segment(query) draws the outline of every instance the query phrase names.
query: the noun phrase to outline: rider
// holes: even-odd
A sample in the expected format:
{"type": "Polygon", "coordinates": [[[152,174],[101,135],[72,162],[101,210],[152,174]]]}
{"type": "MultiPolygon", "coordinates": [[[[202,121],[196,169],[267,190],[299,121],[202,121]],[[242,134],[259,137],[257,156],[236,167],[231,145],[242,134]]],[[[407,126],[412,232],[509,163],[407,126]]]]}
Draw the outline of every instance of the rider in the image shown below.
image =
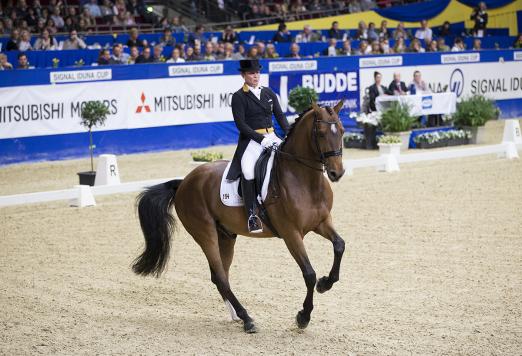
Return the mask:
{"type": "Polygon", "coordinates": [[[262,231],[262,224],[256,213],[256,198],[254,174],[255,163],[263,151],[274,146],[278,147],[282,141],[275,133],[272,123],[272,114],[274,114],[279,124],[286,134],[289,128],[289,124],[281,108],[276,95],[271,89],[259,85],[261,65],[258,60],[240,60],[240,71],[244,81],[244,86],[232,95],[232,111],[235,123],[240,133],[237,148],[227,176],[227,180],[237,180],[242,173],[242,194],[248,218],[248,231],[254,233],[262,231]]]}

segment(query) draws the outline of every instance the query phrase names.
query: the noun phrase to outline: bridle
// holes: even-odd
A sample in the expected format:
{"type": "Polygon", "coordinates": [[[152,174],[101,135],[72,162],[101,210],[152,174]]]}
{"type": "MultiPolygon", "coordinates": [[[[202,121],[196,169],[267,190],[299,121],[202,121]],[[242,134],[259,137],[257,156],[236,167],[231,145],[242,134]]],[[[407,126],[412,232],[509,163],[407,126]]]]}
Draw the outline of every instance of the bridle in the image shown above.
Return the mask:
{"type": "MultiPolygon", "coordinates": [[[[320,124],[337,125],[337,121],[330,121],[319,119],[315,110],[314,111],[314,119],[312,133],[312,141],[314,142],[315,148],[319,156],[319,159],[313,159],[302,157],[281,151],[280,149],[275,149],[276,154],[287,158],[292,159],[308,168],[319,171],[324,172],[328,169],[328,162],[325,160],[329,157],[342,156],[342,146],[337,150],[326,151],[326,152],[321,151],[319,143],[318,125],[320,124]],[[307,161],[320,164],[319,168],[315,166],[308,164],[307,161]]],[[[326,107],[326,109],[330,114],[334,113],[330,107],[326,107]]]]}

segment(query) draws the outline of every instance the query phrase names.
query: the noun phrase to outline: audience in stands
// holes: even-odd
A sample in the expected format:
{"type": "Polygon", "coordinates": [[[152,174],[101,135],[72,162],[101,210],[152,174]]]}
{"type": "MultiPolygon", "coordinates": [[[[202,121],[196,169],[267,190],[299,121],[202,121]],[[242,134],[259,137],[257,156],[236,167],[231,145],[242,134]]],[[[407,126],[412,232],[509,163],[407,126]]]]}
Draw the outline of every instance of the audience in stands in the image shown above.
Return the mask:
{"type": "Polygon", "coordinates": [[[48,30],[44,29],[41,34],[41,36],[37,39],[35,43],[34,42],[33,50],[53,50],[58,49],[58,44],[56,40],[53,36],[51,36],[48,30]]]}
{"type": "Polygon", "coordinates": [[[278,25],[278,30],[274,36],[272,40],[272,41],[277,43],[281,42],[285,43],[286,42],[292,42],[292,37],[289,30],[287,28],[286,24],[282,23],[278,25]]]}
{"type": "Polygon", "coordinates": [[[290,52],[287,56],[287,58],[289,58],[300,59],[301,57],[300,52],[299,54],[300,49],[299,45],[296,43],[292,43],[290,46],[290,52]]]}
{"type": "Polygon", "coordinates": [[[22,52],[18,54],[18,64],[17,69],[30,69],[30,65],[26,54],[22,52]]]}
{"type": "Polygon", "coordinates": [[[401,81],[401,77],[400,73],[396,72],[393,75],[393,80],[390,84],[388,88],[388,92],[393,95],[405,95],[407,94],[409,90],[406,86],[405,82],[401,81]]]}
{"type": "Polygon", "coordinates": [[[176,47],[172,50],[171,57],[165,62],[170,63],[184,63],[185,61],[185,59],[181,57],[180,49],[176,47]]]}
{"type": "Polygon", "coordinates": [[[222,41],[226,43],[234,43],[238,40],[236,32],[233,29],[231,25],[227,25],[222,35],[222,41]]]}
{"type": "Polygon", "coordinates": [[[8,59],[6,55],[2,53],[0,53],[0,70],[11,70],[13,69],[13,65],[7,61],[9,60],[8,59]]]}
{"type": "MultiPolygon", "coordinates": [[[[303,31],[296,36],[295,41],[298,43],[305,43],[316,42],[321,41],[321,34],[312,30],[312,28],[310,25],[306,25],[303,27],[303,31]]],[[[332,29],[330,29],[329,32],[329,38],[333,38],[331,37],[337,38],[337,36],[331,36],[332,29]]]]}
{"type": "Polygon", "coordinates": [[[522,48],[522,34],[519,34],[517,38],[513,44],[513,48],[518,49],[522,48]]]}
{"type": "Polygon", "coordinates": [[[420,23],[420,28],[415,32],[415,36],[414,37],[419,40],[429,43],[433,37],[433,33],[431,29],[428,27],[428,23],[427,20],[422,20],[420,23]]]}
{"type": "Polygon", "coordinates": [[[341,31],[339,28],[339,23],[336,21],[335,20],[332,24],[332,25],[328,32],[328,38],[334,38],[338,40],[342,40],[344,35],[344,31],[341,31]]]}
{"type": "Polygon", "coordinates": [[[452,52],[458,52],[463,51],[465,50],[465,46],[463,41],[462,38],[458,37],[457,37],[454,42],[454,46],[451,49],[452,52]]]}

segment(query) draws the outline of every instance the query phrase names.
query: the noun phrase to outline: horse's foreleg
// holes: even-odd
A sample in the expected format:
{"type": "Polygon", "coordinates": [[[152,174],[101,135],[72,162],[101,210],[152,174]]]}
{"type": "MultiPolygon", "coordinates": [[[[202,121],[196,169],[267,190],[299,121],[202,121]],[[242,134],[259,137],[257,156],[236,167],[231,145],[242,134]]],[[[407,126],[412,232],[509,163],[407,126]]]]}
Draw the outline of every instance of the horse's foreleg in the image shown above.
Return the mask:
{"type": "MultiPolygon", "coordinates": [[[[219,244],[220,255],[224,269],[226,274],[227,280],[229,280],[229,270],[232,263],[234,252],[234,247],[236,239],[236,235],[226,232],[218,230],[219,244]]],[[[226,307],[230,314],[231,321],[238,321],[242,320],[238,317],[234,308],[230,302],[223,296],[224,301],[226,307]]]]}
{"type": "Polygon", "coordinates": [[[335,230],[332,225],[331,216],[314,231],[332,242],[334,251],[334,261],[330,272],[328,276],[325,276],[319,279],[317,283],[317,292],[322,293],[331,289],[334,283],[339,280],[340,265],[345,248],[345,243],[343,239],[339,236],[335,230]]]}
{"type": "Polygon", "coordinates": [[[296,320],[297,326],[302,329],[306,328],[311,318],[311,313],[313,309],[313,299],[314,287],[316,283],[316,274],[308,258],[303,241],[302,236],[297,234],[293,236],[285,239],[287,247],[301,269],[307,289],[307,293],[303,305],[303,309],[297,313],[296,320]]]}

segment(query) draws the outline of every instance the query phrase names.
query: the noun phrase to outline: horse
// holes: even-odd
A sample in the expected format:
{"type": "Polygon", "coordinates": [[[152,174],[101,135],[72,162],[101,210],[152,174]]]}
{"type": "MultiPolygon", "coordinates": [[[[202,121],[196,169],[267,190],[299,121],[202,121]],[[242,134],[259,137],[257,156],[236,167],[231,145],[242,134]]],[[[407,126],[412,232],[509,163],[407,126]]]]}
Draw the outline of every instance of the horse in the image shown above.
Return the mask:
{"type": "MultiPolygon", "coordinates": [[[[297,326],[302,329],[308,326],[313,308],[314,286],[319,294],[329,290],[338,281],[341,261],[345,248],[344,241],[335,230],[330,213],[333,201],[333,193],[328,181],[337,182],[344,174],[342,158],[342,140],[344,129],[337,115],[344,104],[342,100],[333,107],[321,108],[315,102],[310,109],[296,119],[280,147],[275,151],[274,166],[267,196],[264,202],[272,227],[284,241],[288,249],[300,268],[306,285],[306,296],[301,310],[297,313],[296,320],[297,326]],[[315,272],[308,258],[303,241],[305,235],[311,230],[332,242],[334,255],[333,265],[328,275],[317,280],[315,272]]],[[[132,270],[139,275],[152,275],[158,277],[164,271],[169,256],[171,233],[176,226],[176,221],[170,211],[173,205],[183,226],[201,248],[208,261],[211,279],[229,309],[233,320],[243,321],[243,330],[248,333],[258,332],[254,321],[232,292],[229,282],[229,269],[233,259],[236,235],[260,238],[274,237],[275,233],[265,226],[262,233],[249,233],[247,227],[247,217],[243,207],[227,207],[220,200],[220,182],[228,161],[217,161],[199,166],[189,173],[181,182],[171,181],[147,188],[137,197],[137,208],[141,227],[145,240],[145,250],[133,261],[132,270]]]]}

